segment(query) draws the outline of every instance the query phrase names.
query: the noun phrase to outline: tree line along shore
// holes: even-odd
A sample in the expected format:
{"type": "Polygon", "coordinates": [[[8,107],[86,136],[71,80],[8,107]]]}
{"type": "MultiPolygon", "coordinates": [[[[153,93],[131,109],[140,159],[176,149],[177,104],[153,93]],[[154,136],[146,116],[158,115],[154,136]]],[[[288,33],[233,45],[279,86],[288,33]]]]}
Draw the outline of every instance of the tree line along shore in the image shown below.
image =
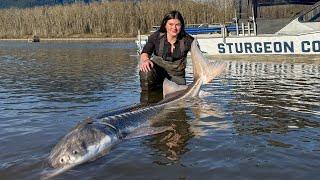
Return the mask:
{"type": "MultiPolygon", "coordinates": [[[[0,10],[0,39],[29,38],[34,35],[44,38],[124,38],[135,37],[140,29],[140,33],[148,33],[153,26],[158,25],[165,14],[171,10],[179,10],[183,15],[187,24],[220,23],[231,21],[235,13],[234,0],[199,1],[185,0],[142,0],[140,1],[112,1],[101,3],[97,3],[83,4],[79,3],[68,5],[46,6],[22,9],[14,8],[0,10]]],[[[304,6],[288,6],[277,6],[260,9],[261,15],[274,18],[289,17],[301,10],[304,6]]]]}

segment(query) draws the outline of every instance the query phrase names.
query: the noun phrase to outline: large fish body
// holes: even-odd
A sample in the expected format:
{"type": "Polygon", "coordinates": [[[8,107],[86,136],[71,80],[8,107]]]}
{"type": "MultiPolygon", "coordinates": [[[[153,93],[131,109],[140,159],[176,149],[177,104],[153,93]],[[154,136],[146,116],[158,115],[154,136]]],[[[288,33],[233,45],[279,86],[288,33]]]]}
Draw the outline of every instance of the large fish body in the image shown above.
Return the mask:
{"type": "Polygon", "coordinates": [[[91,119],[88,119],[78,125],[60,140],[60,141],[52,150],[49,157],[49,163],[55,170],[46,174],[46,177],[54,176],[63,172],[75,166],[94,159],[106,154],[112,146],[127,138],[159,133],[167,130],[167,128],[161,127],[156,128],[151,126],[150,118],[154,116],[166,107],[176,103],[181,100],[189,97],[193,97],[198,95],[201,85],[210,82],[224,70],[225,65],[221,63],[211,63],[206,60],[199,49],[195,39],[191,47],[191,56],[193,67],[193,72],[194,80],[192,84],[188,86],[184,85],[178,85],[166,79],[163,84],[164,99],[157,103],[150,105],[135,105],[121,109],[101,114],[91,119]]]}

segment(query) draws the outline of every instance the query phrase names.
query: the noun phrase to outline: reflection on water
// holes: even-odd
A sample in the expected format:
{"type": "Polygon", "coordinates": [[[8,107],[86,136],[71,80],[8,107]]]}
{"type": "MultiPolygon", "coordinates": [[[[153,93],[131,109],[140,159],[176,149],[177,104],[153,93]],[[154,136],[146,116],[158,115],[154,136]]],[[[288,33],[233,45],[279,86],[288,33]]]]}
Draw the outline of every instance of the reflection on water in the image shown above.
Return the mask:
{"type": "Polygon", "coordinates": [[[219,105],[212,102],[206,100],[208,93],[204,96],[200,94],[200,98],[202,99],[192,99],[193,103],[192,107],[191,105],[191,110],[194,115],[194,119],[189,123],[191,124],[190,128],[193,133],[197,138],[201,138],[201,136],[208,136],[210,132],[214,129],[216,131],[225,131],[231,128],[231,124],[226,122],[227,121],[221,121],[221,119],[224,119],[224,113],[222,109],[221,109],[219,105]],[[214,117],[220,119],[219,121],[214,121],[212,118],[214,117]]]}
{"type": "Polygon", "coordinates": [[[202,96],[204,99],[194,98],[189,99],[186,101],[181,102],[173,107],[168,108],[162,112],[157,117],[156,123],[153,123],[157,126],[167,126],[172,127],[172,130],[163,133],[150,139],[147,144],[149,144],[155,149],[159,152],[159,157],[154,162],[161,165],[167,165],[173,163],[177,163],[182,155],[189,151],[189,149],[187,146],[190,139],[194,137],[199,138],[202,136],[208,136],[208,128],[212,129],[221,130],[225,130],[231,127],[224,122],[219,122],[211,121],[211,118],[214,117],[223,118],[223,115],[219,108],[213,104],[209,104],[204,100],[206,99],[202,96]],[[194,119],[191,122],[190,119],[194,119]],[[205,119],[208,118],[208,121],[205,119]]]}
{"type": "MultiPolygon", "coordinates": [[[[161,112],[157,117],[156,126],[170,126],[174,129],[161,134],[124,141],[112,149],[109,155],[92,162],[79,166],[57,178],[98,179],[143,179],[147,177],[155,179],[214,179],[252,179],[258,177],[265,179],[317,179],[320,160],[320,123],[320,65],[314,62],[291,63],[289,59],[283,62],[235,61],[227,61],[228,65],[225,74],[218,78],[214,82],[204,86],[199,98],[194,98],[161,112]]],[[[138,73],[138,61],[129,55],[135,54],[134,43],[78,42],[51,42],[46,43],[0,42],[0,144],[0,179],[37,179],[45,166],[45,160],[51,149],[58,141],[65,134],[80,121],[101,112],[146,100],[155,100],[158,96],[140,97],[140,89],[138,73]]],[[[187,81],[192,83],[192,69],[189,64],[187,72],[187,81]]]]}
{"type": "MultiPolygon", "coordinates": [[[[1,77],[1,93],[4,97],[10,99],[5,104],[9,105],[4,110],[10,110],[10,105],[16,106],[20,100],[24,101],[20,110],[30,112],[28,104],[39,105],[31,109],[31,112],[38,112],[38,108],[42,114],[42,109],[48,109],[48,107],[54,111],[66,111],[64,105],[62,108],[60,102],[65,102],[74,103],[74,106],[87,106],[89,102],[95,102],[105,100],[104,93],[111,97],[113,89],[125,89],[127,85],[136,81],[136,75],[135,71],[128,71],[127,69],[135,69],[136,63],[132,59],[130,60],[128,54],[122,49],[111,48],[106,47],[97,49],[91,46],[90,42],[87,46],[77,45],[77,43],[65,44],[52,44],[43,44],[39,47],[29,47],[29,44],[27,50],[18,48],[10,50],[10,58],[6,55],[0,56],[1,66],[0,65],[1,77]],[[23,98],[29,98],[28,102],[23,98]]],[[[101,44],[102,47],[109,44],[101,44]]]]}
{"type": "Polygon", "coordinates": [[[235,122],[235,127],[240,134],[245,133],[255,134],[276,132],[279,133],[286,133],[292,129],[301,128],[318,128],[320,124],[319,120],[320,110],[319,112],[320,90],[319,80],[320,82],[319,69],[320,65],[306,64],[290,64],[268,63],[259,63],[234,62],[229,63],[228,72],[237,76],[231,78],[242,78],[232,85],[234,86],[235,99],[230,102],[231,108],[235,108],[233,115],[238,118],[235,122]]]}
{"type": "Polygon", "coordinates": [[[193,137],[193,133],[189,130],[190,126],[187,121],[187,114],[185,108],[174,108],[176,109],[171,109],[161,113],[160,118],[158,116],[159,122],[155,123],[156,126],[169,126],[173,127],[173,130],[165,132],[161,134],[150,139],[147,144],[152,146],[155,149],[159,151],[159,156],[154,162],[161,165],[165,165],[175,161],[179,160],[181,155],[188,151],[187,144],[188,140],[193,137]]]}

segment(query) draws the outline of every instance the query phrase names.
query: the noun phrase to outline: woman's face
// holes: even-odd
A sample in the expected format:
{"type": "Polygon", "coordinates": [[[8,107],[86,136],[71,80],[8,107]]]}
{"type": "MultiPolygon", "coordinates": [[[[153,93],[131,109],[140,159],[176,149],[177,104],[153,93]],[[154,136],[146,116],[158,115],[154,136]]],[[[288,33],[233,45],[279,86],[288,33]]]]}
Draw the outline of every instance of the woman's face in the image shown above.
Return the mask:
{"type": "Polygon", "coordinates": [[[168,36],[169,35],[173,37],[176,37],[181,31],[181,23],[179,19],[172,19],[168,20],[165,26],[168,36]]]}

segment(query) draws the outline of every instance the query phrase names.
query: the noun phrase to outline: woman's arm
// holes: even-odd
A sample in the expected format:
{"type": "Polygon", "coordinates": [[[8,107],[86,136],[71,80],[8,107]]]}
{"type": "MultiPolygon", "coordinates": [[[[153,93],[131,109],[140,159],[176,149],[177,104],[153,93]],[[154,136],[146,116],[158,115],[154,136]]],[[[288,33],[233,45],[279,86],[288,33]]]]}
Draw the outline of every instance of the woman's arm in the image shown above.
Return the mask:
{"type": "Polygon", "coordinates": [[[155,44],[157,41],[157,37],[159,36],[159,32],[155,32],[150,36],[149,37],[147,42],[143,49],[141,54],[140,57],[140,71],[147,72],[151,70],[151,67],[152,69],[154,65],[153,63],[150,59],[150,58],[152,54],[155,49],[155,44]]]}
{"type": "Polygon", "coordinates": [[[148,53],[142,53],[140,57],[140,71],[146,72],[151,71],[151,68],[153,68],[153,64],[154,65],[152,61],[151,62],[150,57],[148,53]]]}

